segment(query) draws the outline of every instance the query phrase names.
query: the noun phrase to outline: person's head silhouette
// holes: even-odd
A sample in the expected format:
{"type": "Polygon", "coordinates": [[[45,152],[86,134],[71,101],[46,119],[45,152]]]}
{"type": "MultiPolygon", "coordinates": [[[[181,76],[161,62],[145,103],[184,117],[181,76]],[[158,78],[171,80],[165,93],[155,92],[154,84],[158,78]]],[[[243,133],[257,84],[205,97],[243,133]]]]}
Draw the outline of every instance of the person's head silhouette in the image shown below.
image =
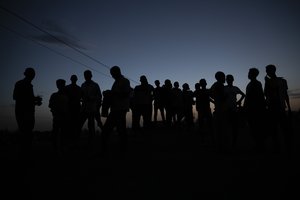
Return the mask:
{"type": "Polygon", "coordinates": [[[142,85],[148,84],[148,83],[147,79],[145,75],[143,75],[140,77],[140,81],[142,85]]]}
{"type": "Polygon", "coordinates": [[[194,88],[195,86],[195,90],[199,90],[200,88],[200,83],[195,83],[194,88]]]}
{"type": "Polygon", "coordinates": [[[174,88],[179,88],[179,83],[180,82],[176,81],[174,83],[174,88]]]}
{"type": "Polygon", "coordinates": [[[56,85],[58,89],[58,90],[62,90],[65,86],[66,82],[64,79],[59,79],[56,81],[56,85]]]}
{"type": "Polygon", "coordinates": [[[72,75],[70,79],[71,81],[71,83],[75,84],[76,83],[78,79],[76,75],[72,75]]]}
{"type": "Polygon", "coordinates": [[[85,72],[84,70],[84,77],[86,81],[90,81],[92,78],[92,72],[90,70],[86,70],[85,72]]]}
{"type": "Polygon", "coordinates": [[[226,76],[226,81],[228,85],[233,85],[234,78],[233,75],[229,74],[226,76]]]}
{"type": "Polygon", "coordinates": [[[187,90],[191,89],[189,87],[189,84],[188,83],[184,83],[182,86],[183,90],[187,91],[187,90]]]}
{"type": "Polygon", "coordinates": [[[35,70],[33,68],[29,67],[30,68],[26,68],[24,72],[24,74],[25,78],[31,81],[34,79],[35,75],[35,70]]]}
{"type": "Polygon", "coordinates": [[[271,64],[266,66],[266,70],[267,76],[268,76],[272,78],[272,77],[276,77],[276,69],[275,65],[271,64]]]}
{"type": "Polygon", "coordinates": [[[205,79],[200,79],[199,83],[199,87],[200,85],[203,89],[204,88],[207,86],[207,83],[205,79]]]}
{"type": "Polygon", "coordinates": [[[259,70],[256,68],[250,68],[248,74],[248,78],[251,80],[255,80],[259,74],[259,70]]]}
{"type": "Polygon", "coordinates": [[[159,80],[155,80],[155,82],[154,82],[157,87],[161,86],[160,85],[160,81],[159,80]]]}
{"type": "Polygon", "coordinates": [[[113,78],[116,79],[120,78],[122,76],[121,71],[119,66],[114,66],[110,69],[110,73],[113,78]]]}
{"type": "Polygon", "coordinates": [[[216,71],[215,77],[218,82],[225,83],[225,74],[223,72],[219,71],[217,73],[216,71]]]}

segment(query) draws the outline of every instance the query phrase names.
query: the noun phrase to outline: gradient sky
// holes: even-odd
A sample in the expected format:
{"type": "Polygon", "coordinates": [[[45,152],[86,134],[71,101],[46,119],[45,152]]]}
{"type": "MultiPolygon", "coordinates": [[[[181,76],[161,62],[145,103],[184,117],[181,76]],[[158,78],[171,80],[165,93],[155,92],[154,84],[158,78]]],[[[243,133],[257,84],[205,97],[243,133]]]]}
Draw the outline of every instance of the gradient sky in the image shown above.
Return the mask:
{"type": "Polygon", "coordinates": [[[1,94],[0,103],[1,110],[0,117],[0,129],[16,130],[12,93],[15,82],[23,78],[23,72],[26,67],[33,67],[36,71],[36,77],[33,82],[35,94],[43,95],[43,105],[36,108],[36,130],[51,130],[51,114],[48,107],[49,96],[57,90],[55,84],[56,79],[63,78],[69,83],[69,78],[73,73],[79,76],[78,84],[83,83],[83,70],[92,69],[94,79],[100,86],[102,91],[111,88],[113,81],[109,74],[109,67],[119,65],[124,75],[130,79],[132,88],[137,85],[140,75],[146,75],[151,85],[157,79],[162,82],[168,78],[173,82],[178,80],[181,85],[186,82],[194,90],[194,84],[202,78],[206,79],[209,87],[213,84],[215,72],[220,70],[227,74],[232,74],[235,78],[234,84],[244,91],[248,82],[247,74],[250,67],[257,67],[260,71],[259,79],[264,85],[265,66],[270,63],[277,65],[277,75],[287,79],[289,87],[292,109],[298,111],[300,107],[300,53],[300,2],[296,0],[265,1],[261,0],[236,1],[230,0],[141,0],[137,1],[129,0],[78,0],[74,1],[60,0],[2,0],[0,5],[45,31],[66,42],[69,46],[65,45],[4,10],[0,8],[1,76],[0,90],[1,94]],[[85,56],[74,50],[70,46],[89,56],[85,56]]]}

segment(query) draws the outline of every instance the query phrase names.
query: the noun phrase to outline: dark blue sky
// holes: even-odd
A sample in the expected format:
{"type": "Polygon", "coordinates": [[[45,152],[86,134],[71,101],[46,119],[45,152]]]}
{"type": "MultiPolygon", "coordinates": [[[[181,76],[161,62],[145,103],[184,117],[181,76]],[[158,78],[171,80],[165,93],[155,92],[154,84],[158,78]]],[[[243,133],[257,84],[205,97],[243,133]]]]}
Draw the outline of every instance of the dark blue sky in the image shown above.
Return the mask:
{"type": "Polygon", "coordinates": [[[1,95],[0,104],[2,111],[0,117],[1,121],[0,128],[15,129],[15,122],[13,108],[12,91],[15,82],[23,77],[23,70],[29,66],[36,68],[37,76],[33,82],[35,93],[43,96],[44,104],[36,110],[37,121],[36,129],[51,129],[51,114],[48,108],[48,102],[50,94],[56,91],[55,80],[59,78],[66,79],[69,83],[69,77],[73,74],[78,74],[80,85],[83,81],[83,71],[89,68],[93,71],[94,79],[100,86],[102,90],[109,89],[114,81],[110,77],[108,67],[115,65],[119,65],[126,76],[131,79],[131,86],[135,86],[141,75],[146,75],[151,84],[157,79],[162,82],[168,78],[173,82],[178,80],[181,85],[186,82],[193,88],[195,83],[202,78],[206,78],[209,88],[214,81],[214,73],[220,70],[227,74],[232,74],[235,78],[234,84],[238,86],[244,91],[248,82],[247,75],[249,67],[257,67],[260,71],[259,80],[264,83],[265,72],[264,67],[271,63],[278,67],[277,74],[286,78],[288,81],[293,110],[299,110],[300,75],[300,37],[299,14],[300,4],[296,1],[283,0],[279,1],[264,1],[260,0],[238,1],[227,0],[221,1],[212,0],[202,1],[180,0],[160,1],[152,0],[128,1],[115,0],[99,1],[31,0],[24,1],[10,0],[3,0],[1,5],[65,42],[74,48],[93,58],[94,60],[61,43],[12,15],[0,9],[1,59],[1,95]]]}

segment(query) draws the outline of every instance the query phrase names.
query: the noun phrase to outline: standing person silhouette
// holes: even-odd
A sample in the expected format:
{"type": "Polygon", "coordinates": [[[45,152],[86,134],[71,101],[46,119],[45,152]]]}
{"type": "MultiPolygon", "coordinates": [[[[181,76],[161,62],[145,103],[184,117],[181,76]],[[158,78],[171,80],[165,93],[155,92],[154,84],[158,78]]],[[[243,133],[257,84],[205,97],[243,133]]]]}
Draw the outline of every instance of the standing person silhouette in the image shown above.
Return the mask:
{"type": "Polygon", "coordinates": [[[198,117],[197,121],[199,126],[199,130],[201,133],[201,128],[199,119],[200,115],[200,106],[199,108],[200,104],[199,98],[200,88],[200,83],[196,82],[194,86],[193,97],[195,101],[195,108],[197,112],[197,117],[198,117]]]}
{"type": "Polygon", "coordinates": [[[247,84],[244,104],[244,108],[246,115],[249,128],[251,136],[253,137],[255,144],[255,150],[258,154],[259,153],[263,152],[265,149],[265,145],[264,145],[266,133],[265,132],[266,103],[261,82],[257,80],[257,76],[259,75],[259,70],[256,68],[250,68],[248,73],[248,77],[251,81],[247,84]]]}
{"type": "Polygon", "coordinates": [[[102,134],[102,149],[104,152],[107,148],[107,141],[110,134],[116,126],[117,131],[121,138],[121,149],[126,152],[127,144],[127,140],[126,119],[126,115],[129,110],[130,102],[130,98],[132,91],[129,80],[122,75],[121,70],[119,66],[113,66],[110,70],[110,74],[115,80],[110,91],[109,97],[111,101],[110,106],[110,111],[104,124],[102,134]]]}
{"type": "Polygon", "coordinates": [[[164,123],[165,121],[165,117],[164,104],[165,99],[164,98],[163,89],[160,85],[160,81],[159,80],[155,80],[155,83],[154,81],[156,88],[155,86],[153,94],[154,98],[154,120],[155,124],[157,122],[158,110],[160,111],[161,118],[164,123]]]}
{"type": "Polygon", "coordinates": [[[175,126],[179,127],[180,124],[183,117],[183,102],[182,91],[179,86],[179,82],[177,81],[175,81],[173,85],[173,87],[171,91],[171,101],[172,117],[173,122],[175,126]]]}
{"type": "Polygon", "coordinates": [[[194,106],[193,92],[191,91],[188,83],[184,83],[182,86],[182,90],[183,112],[183,116],[186,123],[187,129],[189,131],[191,131],[194,126],[193,118],[194,120],[193,113],[193,104],[194,106]]]}
{"type": "Polygon", "coordinates": [[[289,98],[288,93],[288,88],[287,81],[281,77],[277,77],[276,72],[276,66],[271,64],[266,66],[266,72],[264,92],[266,99],[267,109],[269,117],[269,121],[268,128],[273,139],[275,151],[279,151],[280,149],[279,138],[278,140],[279,128],[282,133],[284,138],[285,146],[287,153],[291,153],[292,149],[292,133],[291,128],[289,122],[289,118],[288,114],[291,115],[291,110],[289,98]]]}
{"type": "Polygon", "coordinates": [[[68,96],[68,104],[70,115],[70,128],[72,136],[71,137],[75,139],[79,139],[81,130],[80,123],[80,112],[81,108],[82,92],[81,88],[78,84],[77,86],[77,81],[78,79],[76,75],[72,75],[70,79],[71,80],[71,84],[67,85],[65,88],[66,95],[68,96]]]}
{"type": "Polygon", "coordinates": [[[154,88],[151,84],[149,84],[147,79],[145,75],[140,76],[140,82],[141,84],[136,86],[133,91],[133,111],[132,109],[133,114],[132,121],[132,127],[135,131],[140,129],[140,122],[142,116],[143,122],[143,127],[144,129],[148,129],[151,127],[152,109],[153,94],[154,88]]]}
{"type": "Polygon", "coordinates": [[[60,155],[63,153],[67,138],[69,121],[69,100],[67,95],[65,91],[65,85],[66,81],[62,79],[57,79],[56,84],[58,91],[51,94],[48,107],[49,107],[53,117],[52,130],[54,147],[57,154],[60,155]]]}
{"type": "Polygon", "coordinates": [[[98,84],[92,80],[92,72],[89,70],[85,70],[84,73],[85,82],[81,85],[82,93],[82,98],[81,119],[81,124],[80,122],[81,127],[83,126],[86,120],[88,120],[88,128],[90,139],[89,137],[91,143],[91,139],[95,136],[95,119],[98,112],[99,106],[99,101],[101,102],[102,98],[102,94],[100,88],[98,84]]]}
{"type": "Polygon", "coordinates": [[[18,136],[18,145],[19,143],[18,152],[19,159],[29,160],[30,156],[30,153],[32,145],[33,131],[35,123],[35,105],[40,106],[42,103],[42,98],[34,95],[32,81],[35,77],[35,70],[32,68],[26,68],[24,74],[25,78],[16,82],[14,88],[13,94],[13,98],[15,101],[15,115],[19,131],[18,136]]]}
{"type": "Polygon", "coordinates": [[[166,111],[166,125],[167,127],[171,127],[172,123],[173,112],[171,104],[172,100],[172,83],[170,79],[167,79],[164,81],[164,85],[162,86],[163,90],[163,98],[165,99],[164,104],[165,102],[164,106],[166,111]]]}
{"type": "Polygon", "coordinates": [[[225,146],[225,141],[227,141],[227,138],[224,132],[224,128],[225,122],[224,123],[225,117],[225,94],[224,90],[225,76],[224,72],[220,71],[219,71],[215,73],[215,76],[216,82],[214,82],[210,89],[210,96],[213,100],[215,106],[213,115],[214,119],[214,123],[216,127],[215,133],[216,137],[216,147],[218,152],[221,152],[225,150],[224,148],[225,146]]]}
{"type": "Polygon", "coordinates": [[[205,128],[207,128],[208,135],[210,138],[212,144],[214,144],[215,140],[213,133],[212,118],[212,114],[210,106],[210,103],[214,103],[213,99],[210,96],[210,91],[207,87],[206,89],[207,83],[206,81],[204,78],[200,79],[199,82],[195,84],[195,88],[194,95],[196,99],[196,109],[198,113],[198,119],[199,131],[204,133],[202,135],[202,139],[204,138],[205,128]]]}
{"type": "Polygon", "coordinates": [[[226,76],[226,80],[227,84],[224,88],[225,98],[225,107],[226,117],[228,124],[228,129],[231,136],[231,144],[233,149],[236,149],[238,133],[238,129],[240,125],[239,117],[238,114],[238,110],[241,106],[241,104],[245,96],[244,92],[241,91],[238,87],[233,85],[234,79],[233,75],[229,74],[226,76]],[[239,100],[236,96],[240,96],[239,100]]]}

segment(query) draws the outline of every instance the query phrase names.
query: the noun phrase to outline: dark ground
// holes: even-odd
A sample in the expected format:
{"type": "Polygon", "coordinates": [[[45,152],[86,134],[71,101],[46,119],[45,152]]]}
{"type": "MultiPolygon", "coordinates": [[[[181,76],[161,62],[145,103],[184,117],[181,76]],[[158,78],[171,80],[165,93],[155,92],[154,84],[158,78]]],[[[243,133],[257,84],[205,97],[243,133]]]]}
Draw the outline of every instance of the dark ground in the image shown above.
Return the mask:
{"type": "Polygon", "coordinates": [[[253,142],[247,130],[241,130],[238,140],[238,147],[236,151],[224,153],[216,153],[207,140],[202,141],[200,136],[196,131],[188,132],[177,129],[170,131],[164,128],[154,129],[150,131],[145,131],[135,135],[129,130],[129,142],[127,152],[121,152],[118,145],[119,136],[115,133],[111,136],[109,151],[106,155],[100,154],[100,139],[99,135],[95,138],[92,144],[88,146],[87,137],[83,133],[80,145],[67,148],[64,156],[57,157],[46,133],[37,133],[33,145],[31,160],[25,163],[21,163],[17,161],[16,147],[15,142],[5,139],[5,133],[2,131],[1,146],[1,196],[6,197],[0,199],[55,199],[59,198],[70,199],[120,199],[126,198],[149,199],[245,199],[300,199],[300,166],[298,162],[300,158],[299,139],[299,117],[294,124],[295,144],[294,153],[289,158],[284,152],[273,154],[270,147],[270,141],[267,141],[267,152],[259,154],[253,152],[253,142]]]}

